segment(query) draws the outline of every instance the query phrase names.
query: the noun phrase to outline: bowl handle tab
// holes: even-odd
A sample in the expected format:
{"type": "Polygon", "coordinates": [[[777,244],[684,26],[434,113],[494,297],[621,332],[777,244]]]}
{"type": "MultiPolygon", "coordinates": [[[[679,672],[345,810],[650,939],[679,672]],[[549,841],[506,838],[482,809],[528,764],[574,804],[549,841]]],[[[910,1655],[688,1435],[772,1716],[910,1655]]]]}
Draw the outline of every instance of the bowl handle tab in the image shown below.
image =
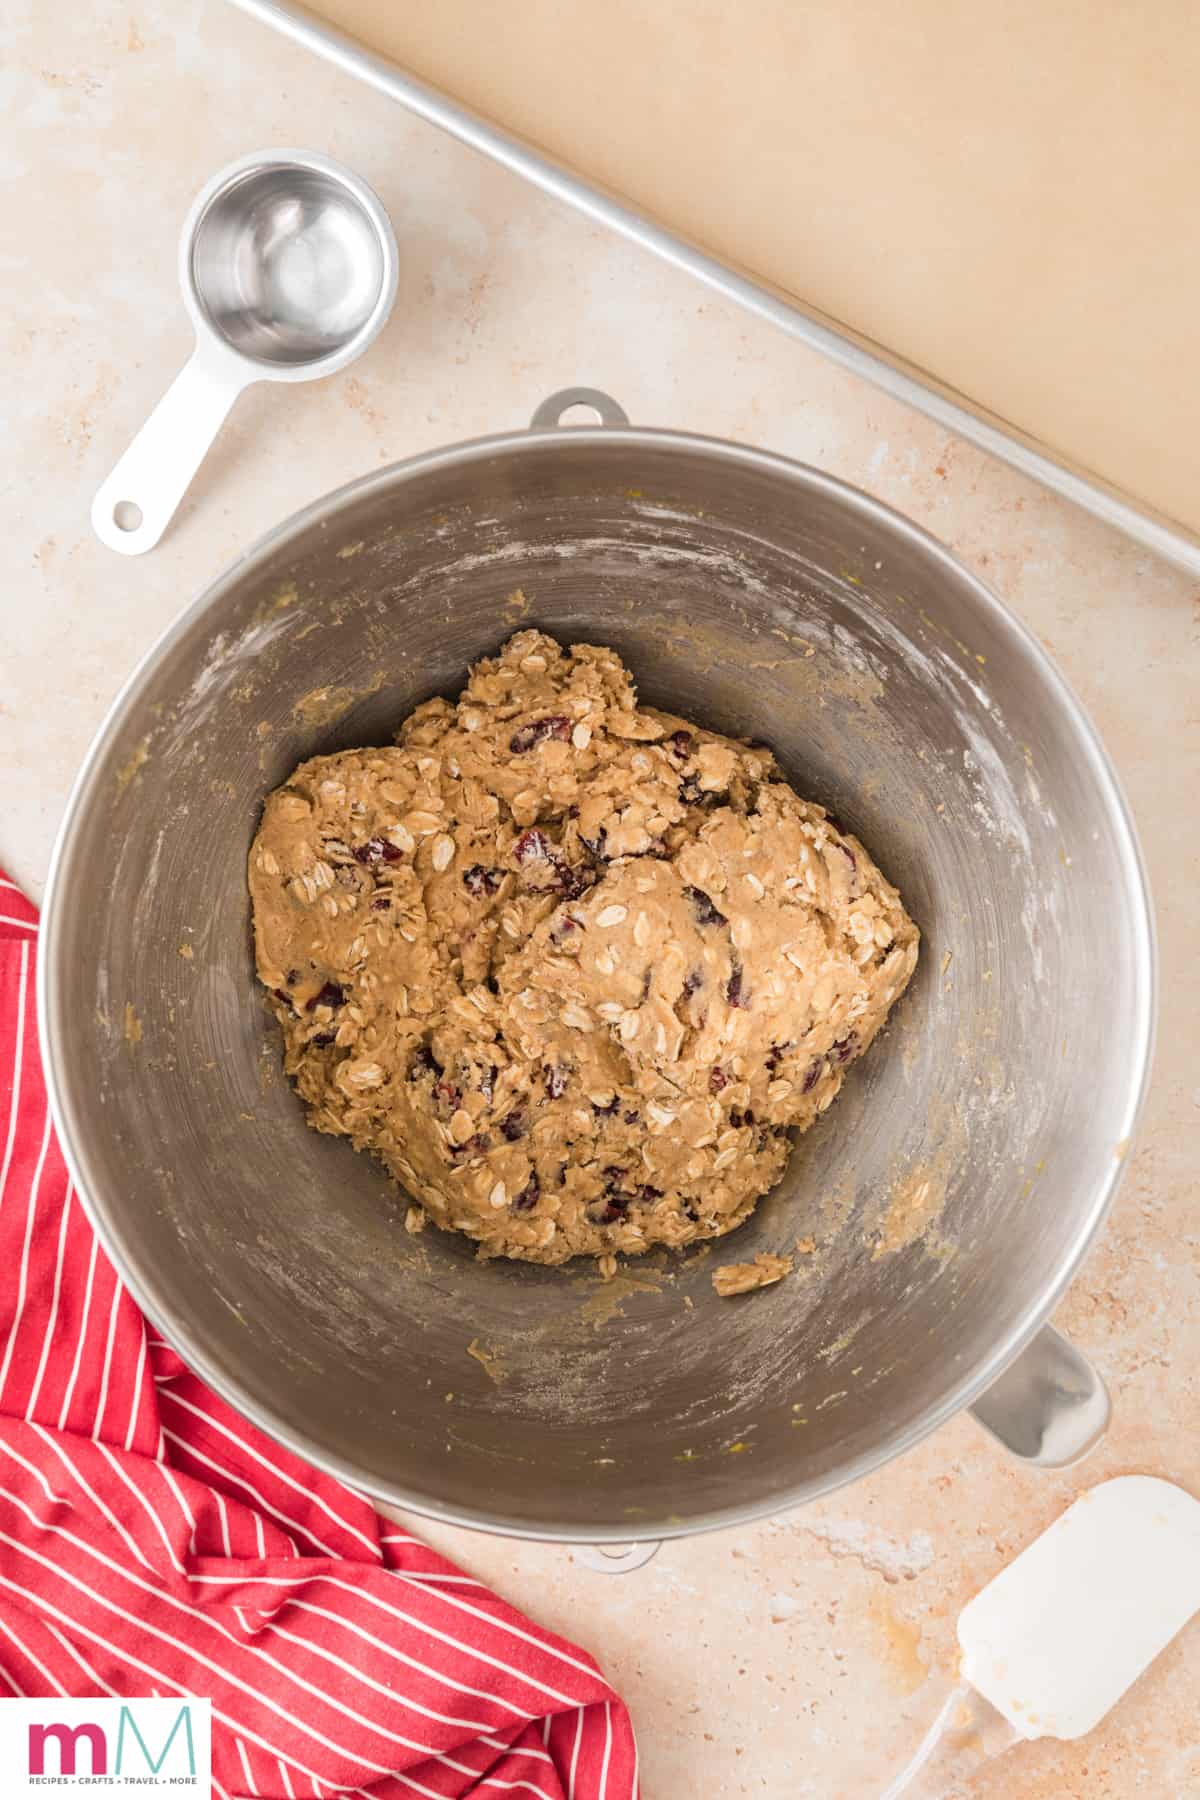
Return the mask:
{"type": "Polygon", "coordinates": [[[531,429],[546,429],[560,426],[567,411],[575,407],[587,407],[597,416],[599,424],[609,427],[628,427],[630,423],[628,415],[618,402],[602,391],[591,387],[575,386],[559,390],[547,397],[536,409],[531,420],[531,429]]]}
{"type": "Polygon", "coordinates": [[[593,1571],[609,1574],[622,1574],[644,1566],[655,1556],[661,1546],[658,1540],[626,1544],[583,1544],[575,1547],[575,1555],[582,1564],[593,1571]]]}
{"type": "Polygon", "coordinates": [[[970,1409],[975,1419],[1014,1455],[1041,1468],[1068,1467],[1089,1453],[1106,1433],[1111,1410],[1108,1392],[1103,1380],[1086,1358],[1053,1327],[1047,1324],[970,1409]]]}

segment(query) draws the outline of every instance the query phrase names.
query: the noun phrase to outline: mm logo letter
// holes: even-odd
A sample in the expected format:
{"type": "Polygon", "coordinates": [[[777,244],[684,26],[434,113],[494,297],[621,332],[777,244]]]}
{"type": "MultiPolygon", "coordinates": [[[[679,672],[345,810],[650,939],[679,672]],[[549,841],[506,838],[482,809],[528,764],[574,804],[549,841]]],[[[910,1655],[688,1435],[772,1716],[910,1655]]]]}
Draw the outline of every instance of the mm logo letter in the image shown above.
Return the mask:
{"type": "Polygon", "coordinates": [[[90,1747],[92,1776],[107,1775],[107,1742],[102,1726],[95,1724],[83,1724],[75,1727],[58,1723],[45,1726],[31,1724],[28,1729],[29,1774],[45,1776],[45,1745],[48,1738],[57,1740],[59,1755],[59,1775],[76,1776],[76,1753],[79,1738],[86,1739],[90,1747]]]}
{"type": "Polygon", "coordinates": [[[128,1706],[122,1706],[119,1718],[115,1772],[119,1775],[124,1772],[123,1763],[126,1745],[126,1727],[130,1731],[151,1774],[157,1775],[161,1770],[182,1724],[185,1739],[188,1764],[187,1774],[195,1777],[196,1769],[191,1714],[189,1706],[185,1704],[180,1709],[157,1759],[153,1757],[128,1706]]]}

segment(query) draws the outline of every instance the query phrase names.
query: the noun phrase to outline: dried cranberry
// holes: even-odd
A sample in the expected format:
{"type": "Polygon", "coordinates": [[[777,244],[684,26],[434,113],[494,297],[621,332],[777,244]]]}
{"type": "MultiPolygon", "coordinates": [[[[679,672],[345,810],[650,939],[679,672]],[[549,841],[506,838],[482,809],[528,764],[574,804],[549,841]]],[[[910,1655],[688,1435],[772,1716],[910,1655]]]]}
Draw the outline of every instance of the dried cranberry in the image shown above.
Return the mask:
{"type": "Polygon", "coordinates": [[[513,848],[513,854],[517,863],[523,866],[532,862],[549,860],[552,855],[552,845],[545,833],[535,828],[524,831],[516,841],[513,848]]]}
{"type": "Polygon", "coordinates": [[[339,1007],[344,1003],[345,997],[343,987],[331,981],[327,981],[316,995],[308,1002],[307,1010],[312,1011],[317,1005],[327,1005],[334,1008],[339,1007]]]}
{"type": "Polygon", "coordinates": [[[381,863],[399,863],[402,859],[402,852],[391,842],[381,837],[373,837],[353,848],[352,853],[357,862],[364,865],[375,865],[381,863]]]}
{"type": "Polygon", "coordinates": [[[801,1086],[801,1092],[806,1095],[815,1087],[821,1078],[824,1071],[825,1065],[821,1058],[812,1063],[805,1076],[801,1086]]]}
{"type": "Polygon", "coordinates": [[[745,990],[742,964],[736,958],[731,961],[731,973],[725,989],[726,1000],[730,1007],[745,1009],[748,1005],[748,998],[745,990]]]}
{"type": "Polygon", "coordinates": [[[594,1112],[599,1116],[612,1116],[617,1112],[619,1105],[619,1100],[614,1094],[609,1102],[602,1105],[594,1101],[592,1103],[594,1112]]]}
{"type": "Polygon", "coordinates": [[[596,838],[592,839],[580,832],[580,841],[591,855],[598,860],[607,860],[606,853],[607,832],[605,827],[601,827],[597,834],[596,838]]]}
{"type": "Polygon", "coordinates": [[[381,912],[389,910],[391,902],[386,896],[372,900],[371,905],[371,911],[381,912]]]}
{"type": "Polygon", "coordinates": [[[570,865],[560,862],[556,874],[556,885],[565,900],[574,900],[590,889],[598,878],[595,870],[583,865],[570,865]]]}
{"type": "Polygon", "coordinates": [[[501,874],[496,870],[477,863],[467,868],[463,874],[463,881],[469,893],[474,897],[496,894],[501,882],[501,874]]]}
{"type": "Polygon", "coordinates": [[[540,1183],[537,1174],[533,1173],[525,1187],[514,1199],[512,1203],[512,1211],[517,1212],[525,1212],[533,1210],[540,1196],[540,1183]]]}
{"type": "Polygon", "coordinates": [[[645,1184],[637,1189],[636,1200],[642,1204],[649,1204],[662,1197],[662,1191],[652,1186],[645,1184]]]}
{"type": "Polygon", "coordinates": [[[715,925],[724,926],[728,923],[726,916],[719,911],[708,894],[698,887],[690,886],[685,888],[685,892],[692,906],[696,922],[703,926],[715,925]]]}
{"type": "Polygon", "coordinates": [[[500,1132],[507,1142],[515,1142],[525,1135],[527,1127],[524,1113],[521,1108],[517,1108],[507,1115],[500,1125],[500,1132]]]}
{"type": "Polygon", "coordinates": [[[483,1154],[491,1148],[491,1137],[485,1133],[477,1133],[464,1144],[452,1146],[452,1152],[455,1156],[470,1154],[483,1154]]]}
{"type": "Polygon", "coordinates": [[[547,1096],[551,1099],[556,1099],[562,1096],[568,1084],[569,1072],[563,1065],[552,1065],[547,1068],[545,1076],[545,1087],[547,1096]]]}
{"type": "Polygon", "coordinates": [[[312,1045],[320,1047],[326,1047],[335,1043],[336,1039],[336,1034],[332,1032],[324,1031],[314,1034],[309,1041],[312,1045]]]}
{"type": "Polygon", "coordinates": [[[698,970],[692,970],[685,978],[682,990],[682,997],[686,1000],[699,991],[703,984],[703,974],[698,970]]]}
{"type": "Polygon", "coordinates": [[[715,1094],[723,1091],[727,1084],[727,1078],[720,1066],[715,1066],[710,1070],[709,1083],[710,1091],[715,1094]]]}
{"type": "Polygon", "coordinates": [[[551,928],[551,937],[559,943],[574,932],[583,928],[583,921],[567,913],[563,912],[558,915],[551,928]]]}
{"type": "Polygon", "coordinates": [[[284,989],[274,989],[270,992],[280,1003],[288,1007],[289,1012],[293,1018],[298,1016],[290,995],[284,989]]]}
{"type": "Polygon", "coordinates": [[[631,1109],[626,1111],[623,1115],[624,1122],[628,1125],[634,1125],[638,1123],[640,1115],[636,1110],[631,1109]]]}
{"type": "Polygon", "coordinates": [[[434,1091],[435,1097],[449,1107],[457,1108],[461,1099],[461,1091],[458,1086],[448,1080],[440,1080],[435,1086],[434,1091]]]}
{"type": "Polygon", "coordinates": [[[601,1210],[590,1209],[589,1216],[596,1225],[607,1225],[617,1222],[625,1216],[630,1203],[628,1196],[617,1194],[610,1194],[601,1204],[601,1210]]]}
{"type": "Polygon", "coordinates": [[[838,843],[836,846],[849,861],[852,870],[857,870],[857,865],[856,858],[848,846],[844,843],[838,843]]]}
{"type": "Polygon", "coordinates": [[[510,751],[514,754],[525,754],[546,740],[552,738],[562,741],[569,739],[571,732],[571,721],[566,715],[551,715],[532,721],[517,730],[510,739],[510,751]]]}
{"type": "Polygon", "coordinates": [[[682,729],[675,732],[667,741],[672,754],[681,760],[686,759],[691,752],[694,739],[691,733],[682,729]]]}
{"type": "Polygon", "coordinates": [[[833,1045],[831,1055],[840,1064],[846,1063],[856,1052],[859,1040],[856,1032],[851,1031],[846,1037],[833,1045]]]}
{"type": "Polygon", "coordinates": [[[784,1055],[793,1048],[791,1041],[781,1044],[773,1044],[770,1049],[766,1058],[766,1068],[768,1073],[775,1074],[784,1055]]]}

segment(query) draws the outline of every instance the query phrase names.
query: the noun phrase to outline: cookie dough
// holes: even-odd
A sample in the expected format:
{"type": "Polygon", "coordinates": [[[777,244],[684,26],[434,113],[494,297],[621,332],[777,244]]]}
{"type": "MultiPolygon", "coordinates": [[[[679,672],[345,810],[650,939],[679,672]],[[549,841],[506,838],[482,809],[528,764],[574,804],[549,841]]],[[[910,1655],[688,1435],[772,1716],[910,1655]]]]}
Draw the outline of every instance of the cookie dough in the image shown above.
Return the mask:
{"type": "Polygon", "coordinates": [[[376,1153],[411,1198],[410,1229],[429,1220],[477,1239],[480,1253],[555,1263],[586,1253],[610,1273],[615,1258],[731,1232],[782,1174],[793,1139],[833,1102],[849,1064],[867,1049],[916,966],[918,930],[862,845],[788,786],[771,753],[639,704],[631,676],[613,650],[583,644],[567,649],[530,629],[476,667],[460,700],[431,699],[404,722],[394,747],[345,751],[308,761],[268,799],[249,860],[258,971],[284,1035],[285,1063],[316,1127],[376,1153]]]}

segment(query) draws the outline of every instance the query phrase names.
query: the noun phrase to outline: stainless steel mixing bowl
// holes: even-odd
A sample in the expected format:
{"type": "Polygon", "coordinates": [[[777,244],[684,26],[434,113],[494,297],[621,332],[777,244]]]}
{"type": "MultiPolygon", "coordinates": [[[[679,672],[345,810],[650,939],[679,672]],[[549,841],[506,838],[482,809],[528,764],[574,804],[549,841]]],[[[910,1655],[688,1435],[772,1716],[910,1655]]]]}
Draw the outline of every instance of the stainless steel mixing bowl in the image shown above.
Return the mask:
{"type": "Polygon", "coordinates": [[[1103,1408],[1059,1340],[1033,1337],[1077,1265],[1111,1197],[1147,1073],[1153,1014],[1153,931],[1135,839],[1111,770],[1091,726],[1034,639],[950,553],[881,504],[813,470],[730,443],[623,426],[556,430],[557,402],[533,429],[426,455],[361,480],[296,516],[226,572],[153,649],[117,701],[88,758],[63,825],[46,908],[41,996],[55,1112],[81,1193],[135,1295],[185,1357],[232,1402],[284,1441],[373,1495],[467,1524],[529,1535],[600,1541],[686,1532],[795,1505],[872,1469],[972,1401],[1013,1439],[1023,1386],[1048,1416],[1054,1399],[1103,1408]],[[404,1233],[405,1198],[374,1162],[308,1130],[254,982],[244,865],[263,795],[311,753],[387,740],[416,702],[460,687],[466,666],[524,624],[617,647],[650,702],[772,744],[800,791],[823,801],[872,848],[924,930],[923,961],[890,1027],[795,1154],[786,1179],[734,1239],[643,1267],[604,1290],[587,1269],[476,1263],[465,1239],[404,1233]],[[713,1296],[714,1265],[814,1239],[791,1280],[739,1301],[713,1296]],[[937,1215],[908,1243],[903,1212],[925,1183],[937,1215]]]}

